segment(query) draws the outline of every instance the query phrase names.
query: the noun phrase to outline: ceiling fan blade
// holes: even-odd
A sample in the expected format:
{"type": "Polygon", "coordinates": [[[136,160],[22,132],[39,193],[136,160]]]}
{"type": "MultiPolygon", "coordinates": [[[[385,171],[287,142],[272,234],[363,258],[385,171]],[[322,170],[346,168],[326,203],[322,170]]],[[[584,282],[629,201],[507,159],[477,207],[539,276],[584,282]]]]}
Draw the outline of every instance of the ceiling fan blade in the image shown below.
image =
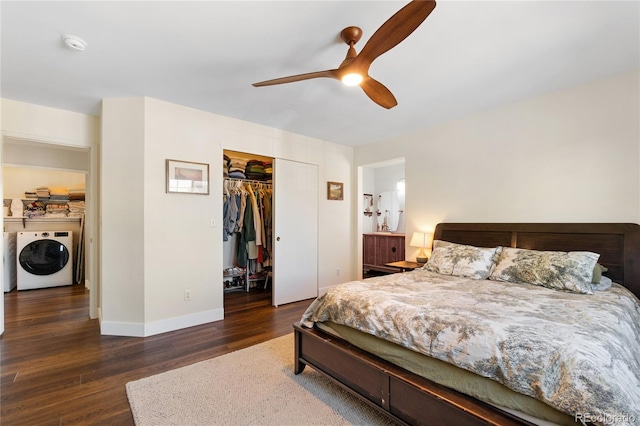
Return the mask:
{"type": "Polygon", "coordinates": [[[284,77],[260,82],[251,84],[255,87],[274,85],[294,82],[316,78],[325,77],[330,78],[334,78],[339,79],[337,69],[331,69],[333,70],[328,70],[308,73],[284,77]]]}
{"type": "Polygon", "coordinates": [[[382,84],[376,80],[370,77],[366,77],[360,85],[363,90],[369,98],[379,105],[383,107],[388,109],[392,108],[397,105],[397,101],[392,93],[382,84]]]}
{"type": "Polygon", "coordinates": [[[426,19],[436,6],[436,1],[413,0],[397,12],[390,18],[373,34],[354,61],[354,66],[363,67],[367,68],[379,56],[396,46],[411,34],[426,19]]]}

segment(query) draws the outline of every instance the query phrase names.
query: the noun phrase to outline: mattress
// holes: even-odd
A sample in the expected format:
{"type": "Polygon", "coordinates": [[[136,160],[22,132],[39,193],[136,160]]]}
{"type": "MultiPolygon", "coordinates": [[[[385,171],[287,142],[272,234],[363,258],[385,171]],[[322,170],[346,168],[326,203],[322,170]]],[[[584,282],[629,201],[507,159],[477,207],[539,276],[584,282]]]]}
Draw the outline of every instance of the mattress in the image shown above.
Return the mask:
{"type": "Polygon", "coordinates": [[[349,327],[331,322],[315,323],[319,329],[342,338],[351,344],[429,380],[498,407],[540,425],[576,425],[573,417],[559,411],[531,397],[517,393],[490,379],[475,374],[442,361],[430,357],[349,327]]]}

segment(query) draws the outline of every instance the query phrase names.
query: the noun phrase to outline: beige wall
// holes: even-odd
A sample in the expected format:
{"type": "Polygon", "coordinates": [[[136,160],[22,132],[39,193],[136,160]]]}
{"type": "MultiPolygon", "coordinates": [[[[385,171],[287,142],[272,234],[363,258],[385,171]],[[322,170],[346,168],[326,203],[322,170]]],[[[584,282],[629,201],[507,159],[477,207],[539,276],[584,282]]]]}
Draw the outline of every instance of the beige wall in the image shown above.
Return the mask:
{"type": "Polygon", "coordinates": [[[89,148],[95,146],[99,139],[100,121],[98,117],[37,105],[6,99],[2,99],[2,127],[4,135],[14,138],[20,138],[33,141],[44,141],[48,143],[89,148]]]}
{"type": "Polygon", "coordinates": [[[149,98],[129,98],[103,100],[102,145],[102,232],[103,334],[150,335],[221,319],[223,314],[222,213],[223,150],[227,149],[319,165],[319,282],[326,287],[355,278],[351,229],[351,201],[352,148],[342,146],[149,98]],[[165,159],[202,162],[210,165],[210,195],[170,194],[165,193],[165,159]],[[326,201],[326,180],[345,182],[345,202],[326,201]],[[183,301],[184,290],[191,290],[191,301],[183,301]],[[211,218],[217,225],[211,228],[211,218]]]}
{"type": "MultiPolygon", "coordinates": [[[[363,165],[401,156],[406,158],[406,190],[407,234],[417,230],[432,230],[438,222],[640,222],[640,84],[640,74],[636,71],[477,114],[390,140],[357,148],[355,152],[356,165],[363,165]]],[[[407,258],[414,258],[416,249],[407,246],[407,258]]]]}
{"type": "Polygon", "coordinates": [[[101,209],[101,256],[102,310],[101,327],[103,334],[144,335],[145,312],[144,307],[145,300],[144,285],[145,276],[144,255],[144,208],[145,167],[144,160],[145,115],[143,98],[130,98],[119,100],[104,100],[102,114],[102,141],[100,157],[101,171],[101,189],[100,193],[101,209]]]}

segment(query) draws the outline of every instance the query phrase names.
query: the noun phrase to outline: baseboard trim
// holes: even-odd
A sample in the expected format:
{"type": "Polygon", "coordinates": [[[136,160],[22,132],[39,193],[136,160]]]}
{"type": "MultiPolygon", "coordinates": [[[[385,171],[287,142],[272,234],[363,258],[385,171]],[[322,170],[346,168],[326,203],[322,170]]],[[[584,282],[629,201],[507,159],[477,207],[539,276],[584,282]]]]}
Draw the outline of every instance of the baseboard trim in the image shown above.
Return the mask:
{"type": "Polygon", "coordinates": [[[208,323],[218,321],[224,319],[224,309],[216,309],[196,313],[178,317],[171,318],[153,322],[146,323],[144,329],[145,333],[145,337],[172,331],[208,323]]]}
{"type": "Polygon", "coordinates": [[[138,323],[134,323],[114,322],[102,320],[100,323],[100,328],[102,336],[103,335],[121,336],[128,337],[144,337],[144,324],[138,323]]]}
{"type": "Polygon", "coordinates": [[[182,316],[165,319],[147,323],[133,323],[113,322],[101,320],[100,325],[102,335],[109,335],[131,337],[147,337],[168,332],[208,323],[218,321],[224,319],[224,309],[215,309],[182,316]]]}

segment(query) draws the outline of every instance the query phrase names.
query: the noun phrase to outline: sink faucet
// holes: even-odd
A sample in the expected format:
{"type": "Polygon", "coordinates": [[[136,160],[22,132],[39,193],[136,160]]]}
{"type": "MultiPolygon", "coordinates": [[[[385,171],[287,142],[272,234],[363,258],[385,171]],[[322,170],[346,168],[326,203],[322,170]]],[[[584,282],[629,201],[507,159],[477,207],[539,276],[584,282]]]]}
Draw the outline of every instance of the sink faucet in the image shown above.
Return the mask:
{"type": "Polygon", "coordinates": [[[383,220],[382,231],[390,231],[390,228],[388,222],[389,214],[389,210],[385,210],[385,215],[383,220]]]}

